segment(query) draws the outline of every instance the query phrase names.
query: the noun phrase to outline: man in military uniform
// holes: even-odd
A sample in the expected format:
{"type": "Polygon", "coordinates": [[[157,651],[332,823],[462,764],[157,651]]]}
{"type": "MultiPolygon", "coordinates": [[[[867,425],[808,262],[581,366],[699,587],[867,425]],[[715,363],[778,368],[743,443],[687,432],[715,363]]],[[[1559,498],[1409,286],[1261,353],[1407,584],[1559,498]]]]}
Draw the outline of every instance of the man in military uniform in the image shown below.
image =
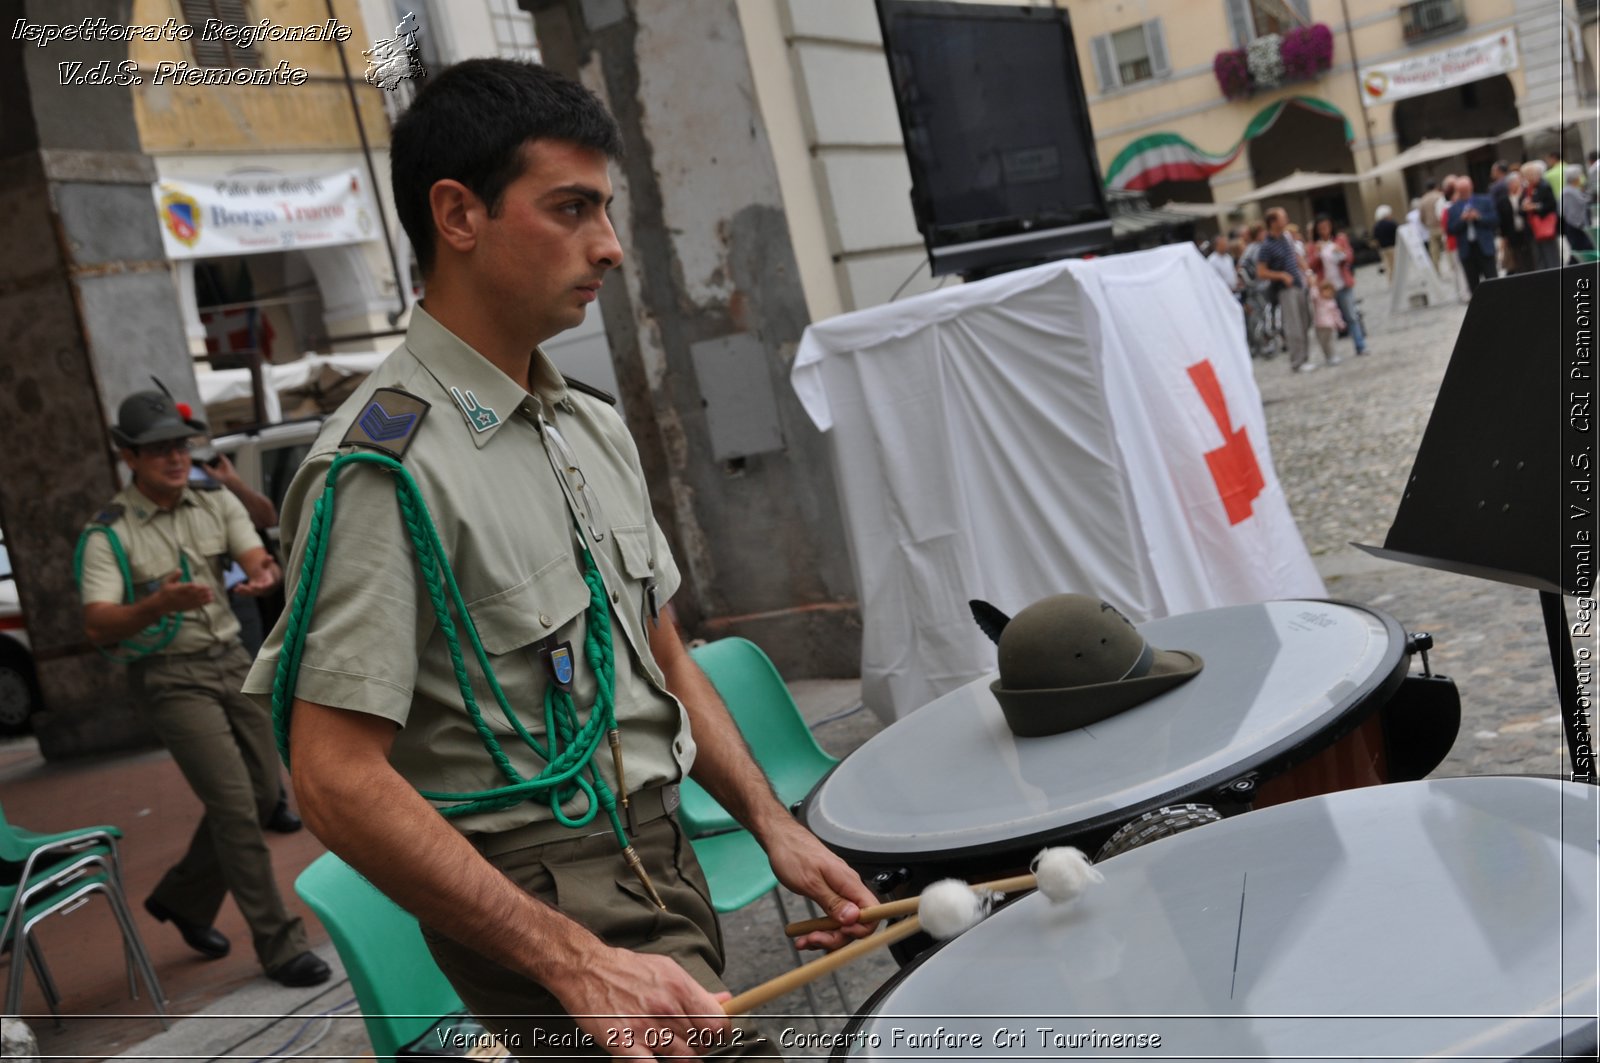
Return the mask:
{"type": "MultiPolygon", "coordinates": [[[[304,640],[286,636],[292,608],[268,637],[245,690],[268,697],[281,660],[299,662],[290,723],[290,766],[302,816],[319,838],[420,921],[435,957],[470,1009],[518,1055],[702,1054],[712,1047],[761,1051],[753,1027],[732,1027],[719,1011],[721,941],[704,877],[674,816],[675,785],[687,770],[760,839],[779,878],[847,924],[846,930],[808,935],[802,945],[832,948],[866,932],[857,917],[873,894],[778,802],[708,680],[692,662],[663,606],[680,576],[650,507],[635,446],[609,401],[563,377],[537,345],[580,322],[622,252],[606,212],[619,134],[611,117],[587,90],[540,67],[501,60],[468,60],[431,79],[396,126],[390,143],[396,204],[427,281],[426,305],[414,308],[406,340],[328,422],[284,500],[282,529],[293,538],[287,579],[310,582],[307,558],[321,566],[304,640]],[[547,791],[442,817],[428,799],[454,804],[547,769],[546,696],[567,688],[581,723],[611,694],[621,751],[616,763],[604,745],[590,763],[608,789],[628,796],[625,833],[644,870],[632,871],[604,813],[577,828],[559,822],[547,791]],[[470,631],[458,638],[481,717],[474,722],[432,599],[441,581],[420,576],[415,530],[397,502],[398,473],[372,464],[388,454],[416,481],[505,702],[530,733],[526,741],[505,718],[479,668],[470,631]],[[312,510],[338,457],[331,526],[311,531],[312,510]],[[615,661],[594,648],[609,638],[615,661]]],[[[570,793],[561,815],[580,821],[597,797],[570,793]]]]}
{"type": "Polygon", "coordinates": [[[189,945],[210,959],[227,955],[231,944],[212,924],[226,894],[231,892],[250,926],[256,953],[270,978],[290,986],[315,985],[329,978],[329,967],[309,950],[302,922],[288,914],[277,888],[261,825],[279,800],[280,786],[269,714],[239,692],[250,661],[239,640],[240,625],[227,601],[223,575],[232,557],[247,576],[231,593],[259,596],[275,587],[282,578],[239,499],[212,480],[190,482],[189,437],[206,429],[162,392],[149,390],[126,398],[111,431],[133,480],[91,524],[82,549],[81,585],[86,635],[98,645],[125,641],[139,707],[206,808],[185,857],[165,875],[144,905],[156,919],[173,922],[189,945]]]}

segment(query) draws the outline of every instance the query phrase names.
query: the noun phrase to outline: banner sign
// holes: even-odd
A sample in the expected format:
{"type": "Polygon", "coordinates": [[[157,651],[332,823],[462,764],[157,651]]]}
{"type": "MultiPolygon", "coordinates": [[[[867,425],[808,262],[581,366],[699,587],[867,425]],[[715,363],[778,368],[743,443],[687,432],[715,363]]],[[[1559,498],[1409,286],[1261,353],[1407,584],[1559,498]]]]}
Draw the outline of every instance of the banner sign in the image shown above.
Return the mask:
{"type": "Polygon", "coordinates": [[[352,170],[320,175],[243,175],[204,181],[170,179],[159,181],[153,190],[167,256],[172,259],[217,257],[363,242],[378,236],[378,213],[361,172],[352,170]]]}
{"type": "Polygon", "coordinates": [[[1463,84],[1515,70],[1519,65],[1515,31],[1508,28],[1498,33],[1450,48],[1393,62],[1370,65],[1362,68],[1360,76],[1362,102],[1367,106],[1391,102],[1463,84]]]}

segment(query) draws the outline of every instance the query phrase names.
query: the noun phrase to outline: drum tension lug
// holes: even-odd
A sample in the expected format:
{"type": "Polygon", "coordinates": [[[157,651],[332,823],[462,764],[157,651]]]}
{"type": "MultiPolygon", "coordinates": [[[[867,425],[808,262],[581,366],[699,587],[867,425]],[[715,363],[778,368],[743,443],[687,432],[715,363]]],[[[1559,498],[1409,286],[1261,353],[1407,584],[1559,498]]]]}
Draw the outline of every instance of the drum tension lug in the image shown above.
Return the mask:
{"type": "Polygon", "coordinates": [[[1414,632],[1408,634],[1404,651],[1408,654],[1420,654],[1423,668],[1423,676],[1428,677],[1433,676],[1426,652],[1434,647],[1434,640],[1430,633],[1424,632],[1414,632]]]}
{"type": "Polygon", "coordinates": [[[1256,773],[1249,773],[1234,780],[1223,786],[1219,792],[1223,797],[1236,799],[1247,798],[1255,791],[1259,780],[1256,773]]]}
{"type": "Polygon", "coordinates": [[[911,876],[908,868],[901,867],[880,872],[874,875],[868,885],[878,896],[888,896],[895,889],[909,881],[911,876]]]}

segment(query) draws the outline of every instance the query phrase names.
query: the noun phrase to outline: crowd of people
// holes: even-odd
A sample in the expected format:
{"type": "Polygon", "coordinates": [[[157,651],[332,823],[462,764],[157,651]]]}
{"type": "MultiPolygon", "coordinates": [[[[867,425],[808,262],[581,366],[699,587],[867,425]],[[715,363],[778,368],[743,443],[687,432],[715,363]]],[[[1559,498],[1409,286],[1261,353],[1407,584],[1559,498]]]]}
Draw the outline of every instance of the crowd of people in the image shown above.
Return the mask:
{"type": "Polygon", "coordinates": [[[1208,261],[1244,306],[1247,336],[1253,357],[1273,357],[1280,344],[1288,353],[1292,371],[1310,372],[1318,368],[1310,353],[1313,335],[1323,354],[1323,364],[1332,368],[1345,360],[1335,349],[1339,337],[1348,336],[1358,357],[1371,353],[1355,296],[1355,251],[1347,236],[1330,217],[1317,216],[1307,238],[1282,208],[1271,208],[1261,222],[1218,235],[1208,261]]]}
{"type": "MultiPolygon", "coordinates": [[[[1484,279],[1558,267],[1563,262],[1563,241],[1569,263],[1594,250],[1591,227],[1600,175],[1600,153],[1590,151],[1586,167],[1564,163],[1554,150],[1542,160],[1528,160],[1517,166],[1502,160],[1491,166],[1489,189],[1478,193],[1470,176],[1452,175],[1428,184],[1423,195],[1413,200],[1405,222],[1396,222],[1391,206],[1378,206],[1370,239],[1379,251],[1388,283],[1395,282],[1395,251],[1402,223],[1415,226],[1436,270],[1468,300],[1484,279]]],[[[1320,367],[1313,357],[1312,338],[1322,353],[1322,367],[1342,364],[1337,340],[1347,336],[1357,357],[1371,353],[1355,291],[1355,249],[1337,221],[1319,214],[1305,235],[1282,208],[1272,208],[1256,223],[1219,233],[1212,245],[1207,261],[1243,305],[1247,339],[1253,357],[1269,358],[1285,349],[1292,372],[1309,373],[1320,367]]]]}
{"type": "Polygon", "coordinates": [[[1435,267],[1469,297],[1484,279],[1558,267],[1563,262],[1562,241],[1566,246],[1568,263],[1595,249],[1590,230],[1596,190],[1600,185],[1600,153],[1590,151],[1586,168],[1563,162],[1559,152],[1551,151],[1541,160],[1531,159],[1514,166],[1503,159],[1494,163],[1490,171],[1490,186],[1478,193],[1470,176],[1448,175],[1438,182],[1430,182],[1422,196],[1413,201],[1406,223],[1419,227],[1435,267]]]}

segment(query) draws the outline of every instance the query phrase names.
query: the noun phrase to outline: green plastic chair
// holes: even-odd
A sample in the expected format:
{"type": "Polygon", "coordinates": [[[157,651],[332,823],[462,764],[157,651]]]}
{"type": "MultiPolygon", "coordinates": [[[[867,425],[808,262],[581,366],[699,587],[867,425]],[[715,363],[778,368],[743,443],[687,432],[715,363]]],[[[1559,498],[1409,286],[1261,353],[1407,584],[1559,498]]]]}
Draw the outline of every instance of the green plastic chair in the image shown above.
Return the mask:
{"type": "Polygon", "coordinates": [[[295,890],[325,925],[348,975],[378,1061],[399,1059],[406,1046],[433,1047],[435,1055],[441,1042],[434,1030],[444,1030],[449,1041],[458,1033],[468,1035],[470,1044],[485,1031],[465,1011],[461,1000],[437,966],[422,937],[418,921],[394,903],[331,851],[314,860],[296,879],[295,890]]]}
{"type": "MultiPolygon", "coordinates": [[[[763,850],[750,832],[740,830],[689,839],[708,881],[713,906],[718,913],[727,913],[741,909],[770,893],[775,893],[779,885],[763,850]]],[[[782,909],[781,894],[775,894],[779,900],[782,909]]]]}
{"type": "MultiPolygon", "coordinates": [[[[790,807],[799,803],[838,761],[819,748],[778,672],[764,652],[748,639],[730,637],[693,648],[691,656],[711,680],[781,802],[790,807]]],[[[738,910],[771,893],[783,924],[791,922],[781,889],[760,844],[711,795],[691,779],[682,780],[678,814],[709,882],[714,907],[720,914],[738,910]]],[[[803,987],[814,1015],[823,1013],[811,985],[803,987]]],[[[832,978],[842,1006],[849,1010],[836,972],[832,978]]],[[[786,938],[798,966],[804,961],[786,938]]]]}
{"type": "MultiPolygon", "coordinates": [[[[74,853],[70,858],[41,867],[35,865],[33,872],[15,883],[0,886],[0,903],[6,907],[8,934],[3,943],[14,956],[6,987],[5,1014],[20,1015],[22,987],[21,958],[25,954],[39,981],[51,1013],[59,1018],[59,994],[32,931],[51,915],[69,915],[96,893],[107,898],[121,933],[128,964],[130,996],[139,997],[135,971],[144,978],[161,1025],[167,1027],[163,995],[154,968],[138,934],[110,854],[102,848],[74,853]]],[[[4,865],[8,871],[16,865],[4,865]]]]}
{"type": "MultiPolygon", "coordinates": [[[[722,697],[758,764],[767,775],[779,799],[790,808],[802,801],[838,761],[819,747],[778,672],[762,649],[744,638],[729,637],[694,648],[690,653],[722,697]]],[[[737,821],[698,784],[686,779],[681,786],[679,818],[692,838],[739,829],[737,821]]]]}
{"type": "MultiPolygon", "coordinates": [[[[37,832],[9,823],[0,807],[0,906],[6,911],[0,925],[0,950],[10,949],[17,958],[26,953],[54,1014],[59,995],[31,932],[36,924],[79,899],[98,892],[107,897],[122,931],[131,997],[138,998],[138,976],[144,975],[164,1027],[163,997],[147,954],[128,915],[117,845],[123,833],[115,826],[102,824],[54,832],[37,832]],[[71,891],[69,899],[62,902],[63,891],[71,891]],[[104,879],[89,880],[91,873],[104,879]]],[[[14,1014],[21,993],[20,962],[14,961],[5,994],[14,1014]]]]}

